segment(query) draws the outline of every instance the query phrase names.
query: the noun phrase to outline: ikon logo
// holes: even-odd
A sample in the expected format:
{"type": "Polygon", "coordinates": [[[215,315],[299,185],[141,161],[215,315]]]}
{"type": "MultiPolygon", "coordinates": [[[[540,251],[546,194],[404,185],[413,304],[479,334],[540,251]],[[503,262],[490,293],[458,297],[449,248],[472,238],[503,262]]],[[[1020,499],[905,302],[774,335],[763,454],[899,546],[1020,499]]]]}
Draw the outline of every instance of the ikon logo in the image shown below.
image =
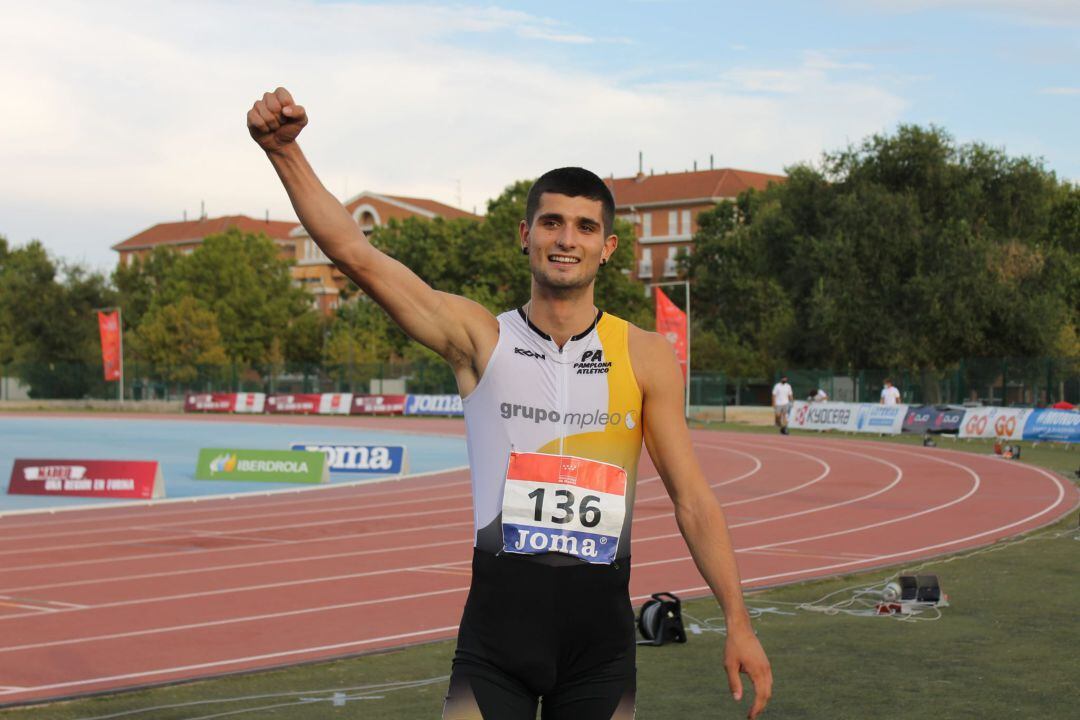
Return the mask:
{"type": "Polygon", "coordinates": [[[516,347],[514,349],[515,354],[517,354],[542,360],[547,359],[545,355],[541,353],[537,353],[533,351],[516,347]]]}

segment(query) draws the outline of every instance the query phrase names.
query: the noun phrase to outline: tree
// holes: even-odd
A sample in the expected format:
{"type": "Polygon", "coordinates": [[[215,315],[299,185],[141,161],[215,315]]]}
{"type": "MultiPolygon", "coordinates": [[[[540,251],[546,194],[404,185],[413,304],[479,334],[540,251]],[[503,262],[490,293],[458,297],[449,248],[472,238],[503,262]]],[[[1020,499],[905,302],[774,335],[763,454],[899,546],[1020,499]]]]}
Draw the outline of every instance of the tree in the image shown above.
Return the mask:
{"type": "Polygon", "coordinates": [[[250,365],[268,363],[273,338],[286,334],[291,321],[307,312],[309,299],[303,290],[292,285],[288,262],[280,258],[273,242],[261,234],[243,233],[232,227],[228,232],[209,236],[189,255],[177,257],[165,274],[160,290],[152,302],[150,312],[157,306],[177,305],[183,297],[198,298],[216,317],[226,355],[231,361],[250,365]]]}
{"type": "Polygon", "coordinates": [[[215,314],[196,298],[185,295],[173,304],[155,304],[144,317],[133,337],[140,356],[152,363],[159,374],[170,380],[189,384],[198,377],[202,368],[224,365],[227,360],[215,314]]]}

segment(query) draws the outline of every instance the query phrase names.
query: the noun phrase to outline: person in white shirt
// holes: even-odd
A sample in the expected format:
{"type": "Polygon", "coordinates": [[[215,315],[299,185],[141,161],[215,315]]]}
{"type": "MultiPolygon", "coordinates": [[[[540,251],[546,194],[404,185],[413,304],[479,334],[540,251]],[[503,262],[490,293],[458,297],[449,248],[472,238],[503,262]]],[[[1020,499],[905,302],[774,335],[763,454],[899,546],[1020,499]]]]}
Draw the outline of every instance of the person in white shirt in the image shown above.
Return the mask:
{"type": "Polygon", "coordinates": [[[880,403],[883,405],[895,405],[901,400],[901,395],[899,391],[892,383],[891,379],[887,378],[884,381],[884,386],[881,392],[880,403]]]}
{"type": "Polygon", "coordinates": [[[808,398],[809,401],[814,402],[824,402],[828,401],[828,394],[822,388],[818,388],[812,392],[808,398]]]}
{"type": "Polygon", "coordinates": [[[788,418],[792,406],[793,394],[793,390],[785,374],[774,386],[772,390],[772,402],[774,410],[774,421],[781,434],[788,435],[788,418]]]}

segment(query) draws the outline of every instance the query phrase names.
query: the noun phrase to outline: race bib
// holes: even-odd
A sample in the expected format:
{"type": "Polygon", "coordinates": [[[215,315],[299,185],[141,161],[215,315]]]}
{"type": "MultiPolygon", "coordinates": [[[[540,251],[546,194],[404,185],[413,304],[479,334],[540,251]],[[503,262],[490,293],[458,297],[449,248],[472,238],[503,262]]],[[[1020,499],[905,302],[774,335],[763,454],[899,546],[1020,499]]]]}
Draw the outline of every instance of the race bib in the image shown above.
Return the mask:
{"type": "Polygon", "coordinates": [[[511,452],[505,481],[502,514],[503,548],[505,552],[524,554],[563,553],[594,564],[609,564],[615,559],[625,514],[626,471],[618,466],[577,457],[535,453],[511,452]]]}

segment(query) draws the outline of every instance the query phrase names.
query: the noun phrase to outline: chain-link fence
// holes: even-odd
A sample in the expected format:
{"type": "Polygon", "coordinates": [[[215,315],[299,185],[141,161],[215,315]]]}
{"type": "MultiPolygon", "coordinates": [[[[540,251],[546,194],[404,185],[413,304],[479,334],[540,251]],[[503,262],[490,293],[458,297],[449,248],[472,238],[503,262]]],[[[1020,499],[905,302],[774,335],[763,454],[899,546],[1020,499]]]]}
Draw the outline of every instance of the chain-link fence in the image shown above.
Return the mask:
{"type": "MultiPolygon", "coordinates": [[[[877,402],[886,377],[900,390],[904,402],[922,404],[1048,405],[1062,400],[1080,405],[1080,358],[1008,359],[968,359],[951,368],[938,370],[884,369],[824,369],[786,368],[770,377],[732,378],[721,373],[695,370],[690,379],[691,406],[770,405],[772,386],[783,371],[788,377],[797,398],[806,398],[821,388],[835,401],[877,402]]],[[[455,393],[456,385],[452,371],[444,361],[434,358],[407,363],[324,364],[284,364],[277,366],[247,366],[236,364],[175,370],[130,361],[124,368],[124,398],[131,400],[176,400],[191,392],[247,392],[292,393],[346,392],[361,393],[455,393]]],[[[104,381],[100,364],[38,363],[0,367],[0,399],[116,399],[117,383],[104,381]]]]}

